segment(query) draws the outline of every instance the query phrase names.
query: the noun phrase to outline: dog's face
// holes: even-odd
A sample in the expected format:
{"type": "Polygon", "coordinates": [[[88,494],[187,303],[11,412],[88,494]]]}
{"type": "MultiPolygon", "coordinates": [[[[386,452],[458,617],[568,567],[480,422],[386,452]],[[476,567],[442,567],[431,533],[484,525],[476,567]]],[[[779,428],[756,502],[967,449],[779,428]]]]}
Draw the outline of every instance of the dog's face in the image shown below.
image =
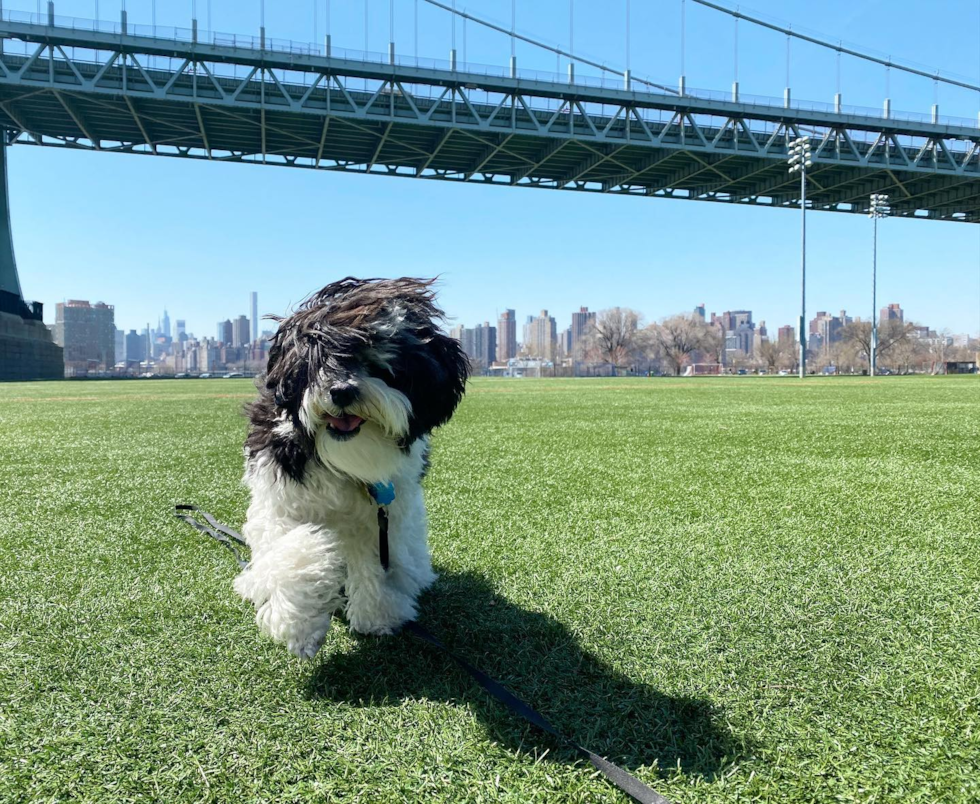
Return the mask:
{"type": "Polygon", "coordinates": [[[351,477],[372,483],[390,478],[415,441],[449,419],[463,395],[469,364],[457,341],[440,332],[435,323],[443,315],[433,302],[432,281],[405,278],[393,280],[360,280],[349,277],[324,288],[301,305],[297,312],[281,321],[272,343],[261,406],[274,408],[275,425],[266,440],[296,455],[318,458],[321,463],[351,477]]]}

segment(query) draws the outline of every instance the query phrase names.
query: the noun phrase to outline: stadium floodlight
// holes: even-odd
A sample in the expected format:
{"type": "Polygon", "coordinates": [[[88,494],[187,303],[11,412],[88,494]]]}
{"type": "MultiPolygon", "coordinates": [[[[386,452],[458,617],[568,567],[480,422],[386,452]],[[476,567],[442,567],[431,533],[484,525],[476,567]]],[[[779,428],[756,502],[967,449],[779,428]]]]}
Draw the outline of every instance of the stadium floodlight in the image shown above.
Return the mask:
{"type": "Polygon", "coordinates": [[[877,368],[878,322],[878,315],[876,297],[877,251],[877,230],[878,220],[886,218],[890,214],[889,195],[881,193],[871,194],[870,201],[869,216],[873,221],[874,234],[873,239],[872,317],[872,329],[869,360],[871,376],[875,376],[877,368]]]}
{"type": "Polygon", "coordinates": [[[801,312],[799,324],[800,358],[799,365],[799,375],[801,380],[805,377],[806,369],[806,341],[805,326],[806,304],[806,179],[807,171],[812,165],[812,155],[809,135],[796,138],[789,143],[788,154],[789,173],[799,172],[801,179],[800,191],[801,219],[801,284],[802,288],[801,303],[801,312]]]}

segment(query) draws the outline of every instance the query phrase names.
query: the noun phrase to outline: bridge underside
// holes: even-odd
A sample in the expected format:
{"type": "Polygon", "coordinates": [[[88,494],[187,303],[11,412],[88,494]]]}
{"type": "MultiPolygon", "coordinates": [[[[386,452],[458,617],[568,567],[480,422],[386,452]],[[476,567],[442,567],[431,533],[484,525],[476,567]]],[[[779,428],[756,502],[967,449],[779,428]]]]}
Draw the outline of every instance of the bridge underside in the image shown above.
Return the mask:
{"type": "Polygon", "coordinates": [[[98,43],[99,34],[22,26],[15,37],[22,51],[7,46],[0,56],[0,124],[16,143],[278,165],[446,180],[786,207],[799,205],[799,180],[786,172],[787,142],[796,136],[811,135],[815,162],[809,174],[808,200],[815,209],[865,213],[871,192],[889,192],[893,215],[970,222],[980,222],[980,131],[695,99],[463,74],[309,56],[297,57],[234,47],[201,46],[119,35],[98,43]]]}

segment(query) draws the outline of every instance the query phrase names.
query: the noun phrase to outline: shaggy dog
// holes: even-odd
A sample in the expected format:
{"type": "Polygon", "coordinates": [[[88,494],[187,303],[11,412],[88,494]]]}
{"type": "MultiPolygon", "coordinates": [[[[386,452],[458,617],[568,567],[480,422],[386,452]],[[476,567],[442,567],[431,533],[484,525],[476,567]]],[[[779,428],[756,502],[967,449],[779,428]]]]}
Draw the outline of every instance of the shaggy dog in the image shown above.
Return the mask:
{"type": "Polygon", "coordinates": [[[360,280],[349,277],[329,285],[305,301],[294,314],[281,320],[272,343],[266,375],[259,381],[259,398],[247,408],[251,426],[245,448],[245,482],[252,494],[243,531],[253,558],[235,582],[236,592],[256,605],[259,628],[301,658],[311,659],[321,647],[333,614],[342,609],[352,630],[366,634],[390,634],[416,615],[416,597],[435,580],[428,551],[426,516],[420,482],[426,472],[430,431],[450,419],[464,392],[469,363],[458,342],[439,331],[436,324],[444,315],[434,303],[431,279],[360,280]],[[394,498],[387,507],[390,554],[389,569],[382,565],[379,543],[380,507],[390,496],[393,487],[394,498]]]}

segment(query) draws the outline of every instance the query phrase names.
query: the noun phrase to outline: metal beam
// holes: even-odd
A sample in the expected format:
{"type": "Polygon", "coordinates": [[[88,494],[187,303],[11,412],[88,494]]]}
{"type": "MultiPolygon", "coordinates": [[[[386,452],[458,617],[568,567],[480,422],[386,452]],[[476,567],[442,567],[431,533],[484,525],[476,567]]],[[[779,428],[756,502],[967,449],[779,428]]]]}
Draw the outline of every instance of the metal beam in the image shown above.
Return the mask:
{"type": "Polygon", "coordinates": [[[465,180],[469,181],[474,175],[482,171],[485,166],[495,157],[504,150],[506,145],[515,135],[512,133],[503,137],[497,145],[488,147],[481,156],[479,160],[465,176],[465,180]]]}
{"type": "Polygon", "coordinates": [[[659,153],[646,158],[634,168],[631,172],[611,177],[604,182],[603,189],[607,192],[617,187],[634,183],[640,176],[672,159],[682,156],[684,152],[678,151],[669,151],[665,153],[659,153]]]}
{"type": "Polygon", "coordinates": [[[134,99],[127,95],[124,96],[125,102],[145,142],[155,150],[156,148],[153,140],[141,119],[136,108],[134,99]]]}
{"type": "Polygon", "coordinates": [[[318,147],[315,166],[319,167],[322,160],[331,118],[328,116],[324,116],[320,140],[318,147]]]}
{"type": "Polygon", "coordinates": [[[421,176],[430,165],[453,134],[453,129],[444,129],[438,136],[430,152],[426,157],[424,162],[418,169],[417,176],[421,176]]]}
{"type": "Polygon", "coordinates": [[[379,138],[373,154],[367,166],[368,173],[372,170],[380,155],[384,145],[392,128],[393,123],[388,123],[385,128],[383,133],[379,138]]]}
{"type": "Polygon", "coordinates": [[[544,166],[548,161],[569,144],[575,142],[573,139],[561,139],[550,143],[540,152],[535,160],[531,162],[519,171],[512,174],[511,183],[516,184],[536,171],[544,166]]]}
{"type": "Polygon", "coordinates": [[[580,162],[568,173],[557,180],[559,185],[564,185],[581,180],[585,176],[594,169],[604,164],[608,161],[613,160],[616,155],[630,146],[628,144],[615,147],[604,155],[593,153],[586,159],[580,162]]]}
{"type": "Polygon", "coordinates": [[[0,109],[6,113],[22,131],[33,135],[34,129],[17,113],[12,108],[12,101],[0,102],[0,109]]]}
{"type": "Polygon", "coordinates": [[[82,118],[81,114],[76,111],[60,91],[56,90],[52,90],[54,95],[68,114],[84,135],[93,145],[96,150],[101,150],[100,140],[93,135],[82,118]]]}
{"type": "Polygon", "coordinates": [[[210,158],[212,149],[209,142],[202,115],[201,108],[199,103],[194,103],[194,109],[199,126],[202,139],[206,150],[210,158]]]}

